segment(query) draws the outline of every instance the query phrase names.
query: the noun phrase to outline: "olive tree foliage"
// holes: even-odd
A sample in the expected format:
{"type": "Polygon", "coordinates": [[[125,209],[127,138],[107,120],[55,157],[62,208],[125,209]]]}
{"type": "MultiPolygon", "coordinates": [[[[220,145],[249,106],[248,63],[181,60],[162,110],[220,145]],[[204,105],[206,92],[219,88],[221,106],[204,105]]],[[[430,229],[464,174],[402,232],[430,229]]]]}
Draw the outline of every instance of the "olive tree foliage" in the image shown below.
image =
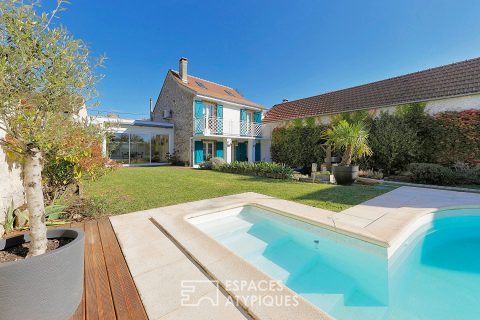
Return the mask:
{"type": "Polygon", "coordinates": [[[30,243],[29,255],[38,255],[44,253],[47,245],[43,195],[42,190],[42,178],[43,158],[50,152],[60,152],[66,157],[74,157],[85,151],[65,140],[71,138],[69,134],[74,129],[80,129],[95,135],[95,127],[79,120],[76,116],[86,103],[96,96],[95,85],[100,79],[94,69],[103,63],[103,56],[94,63],[84,42],[75,38],[62,26],[53,26],[57,13],[63,10],[63,3],[59,0],[56,9],[50,13],[36,13],[40,3],[12,0],[1,0],[0,5],[0,129],[5,131],[5,136],[0,142],[9,157],[15,159],[23,168],[24,181],[27,205],[30,217],[32,241],[30,243]]]}

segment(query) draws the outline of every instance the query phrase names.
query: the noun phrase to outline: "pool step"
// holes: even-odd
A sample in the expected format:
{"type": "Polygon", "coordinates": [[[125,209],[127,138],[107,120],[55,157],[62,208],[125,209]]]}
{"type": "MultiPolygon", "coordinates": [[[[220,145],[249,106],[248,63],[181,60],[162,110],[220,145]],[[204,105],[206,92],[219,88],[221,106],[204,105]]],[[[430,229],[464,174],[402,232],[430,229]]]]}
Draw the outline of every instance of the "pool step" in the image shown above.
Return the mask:
{"type": "Polygon", "coordinates": [[[242,224],[236,224],[237,228],[233,228],[235,224],[231,225],[233,230],[229,233],[218,236],[216,239],[232,251],[246,259],[249,260],[249,257],[259,256],[261,257],[268,247],[288,241],[289,236],[284,233],[274,229],[272,229],[260,223],[256,225],[245,228],[242,224]]]}
{"type": "Polygon", "coordinates": [[[339,271],[323,263],[317,259],[315,264],[304,270],[290,279],[287,284],[290,288],[302,295],[306,297],[319,307],[328,312],[340,305],[345,305],[345,298],[355,291],[355,282],[353,279],[339,271]]]}
{"type": "Polygon", "coordinates": [[[230,235],[234,233],[240,233],[245,231],[252,227],[252,224],[249,222],[239,218],[236,216],[229,216],[221,219],[223,223],[219,224],[214,221],[211,221],[200,224],[198,226],[201,230],[216,239],[221,239],[230,235]]]}

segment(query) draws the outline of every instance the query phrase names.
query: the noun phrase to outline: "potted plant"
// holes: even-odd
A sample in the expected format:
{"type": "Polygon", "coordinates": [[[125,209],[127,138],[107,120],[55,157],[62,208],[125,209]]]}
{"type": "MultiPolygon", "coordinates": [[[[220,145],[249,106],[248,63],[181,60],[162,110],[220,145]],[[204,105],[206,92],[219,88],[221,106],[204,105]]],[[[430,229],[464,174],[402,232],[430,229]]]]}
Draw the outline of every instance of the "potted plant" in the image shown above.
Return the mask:
{"type": "Polygon", "coordinates": [[[341,120],[336,125],[326,130],[325,135],[328,143],[332,145],[336,148],[343,151],[342,160],[340,163],[332,166],[333,174],[337,183],[343,185],[350,185],[354,183],[358,176],[359,169],[358,165],[351,165],[351,162],[363,156],[371,154],[371,150],[368,145],[368,132],[365,128],[363,122],[359,121],[352,123],[350,123],[345,120],[341,120]]]}
{"type": "Polygon", "coordinates": [[[38,2],[6,0],[0,2],[0,129],[4,132],[0,144],[9,159],[18,163],[22,168],[30,228],[30,234],[0,240],[0,250],[6,251],[28,242],[28,253],[25,259],[0,263],[0,314],[2,319],[67,319],[73,314],[81,300],[83,288],[84,234],[79,229],[55,229],[47,232],[42,177],[45,158],[63,159],[72,163],[76,173],[92,170],[93,151],[98,149],[98,143],[102,134],[98,128],[79,116],[85,109],[85,101],[95,94],[95,84],[99,78],[94,72],[95,67],[91,65],[89,51],[83,42],[75,39],[63,28],[52,28],[51,22],[56,12],[61,11],[62,0],[51,14],[37,14],[35,10],[38,2]],[[81,159],[89,159],[88,164],[82,163],[81,159]],[[50,246],[51,242],[59,242],[55,247],[50,246]]]}

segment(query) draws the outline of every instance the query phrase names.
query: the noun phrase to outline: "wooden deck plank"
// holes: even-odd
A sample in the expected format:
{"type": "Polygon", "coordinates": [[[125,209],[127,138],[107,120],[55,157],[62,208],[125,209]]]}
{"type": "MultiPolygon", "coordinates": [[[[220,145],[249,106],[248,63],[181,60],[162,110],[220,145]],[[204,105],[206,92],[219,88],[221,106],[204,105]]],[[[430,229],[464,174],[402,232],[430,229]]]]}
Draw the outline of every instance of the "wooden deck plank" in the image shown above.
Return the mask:
{"type": "MultiPolygon", "coordinates": [[[[84,280],[84,287],[82,299],[77,309],[70,319],[71,320],[85,320],[86,317],[85,310],[86,305],[85,300],[85,278],[84,280]]],[[[75,222],[70,224],[70,227],[74,228],[78,228],[84,230],[84,223],[82,222],[75,222]]],[[[84,274],[85,276],[85,271],[84,274]]]]}
{"type": "Polygon", "coordinates": [[[115,308],[117,319],[148,319],[139,295],[117,240],[110,222],[108,219],[103,219],[97,222],[100,234],[103,251],[106,253],[105,258],[111,290],[115,308]]]}
{"type": "Polygon", "coordinates": [[[112,299],[105,261],[98,226],[96,221],[89,221],[85,223],[85,231],[86,235],[85,240],[85,290],[86,320],[101,319],[116,319],[113,301],[112,299]]]}

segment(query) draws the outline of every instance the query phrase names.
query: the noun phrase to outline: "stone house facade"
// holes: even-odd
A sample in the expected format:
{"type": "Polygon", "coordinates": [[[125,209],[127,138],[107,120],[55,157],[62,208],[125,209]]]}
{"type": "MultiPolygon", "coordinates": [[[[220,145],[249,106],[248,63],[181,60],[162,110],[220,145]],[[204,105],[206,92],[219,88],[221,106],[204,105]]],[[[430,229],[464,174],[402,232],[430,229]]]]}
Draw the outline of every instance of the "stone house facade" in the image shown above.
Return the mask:
{"type": "Polygon", "coordinates": [[[166,76],[152,113],[152,121],[171,123],[174,124],[174,152],[177,159],[191,166],[197,166],[210,158],[217,157],[223,158],[227,163],[235,160],[251,162],[265,160],[266,142],[262,134],[262,121],[265,107],[248,100],[237,91],[229,87],[189,75],[187,71],[187,59],[183,58],[179,62],[179,71],[169,70],[166,76]]]}

